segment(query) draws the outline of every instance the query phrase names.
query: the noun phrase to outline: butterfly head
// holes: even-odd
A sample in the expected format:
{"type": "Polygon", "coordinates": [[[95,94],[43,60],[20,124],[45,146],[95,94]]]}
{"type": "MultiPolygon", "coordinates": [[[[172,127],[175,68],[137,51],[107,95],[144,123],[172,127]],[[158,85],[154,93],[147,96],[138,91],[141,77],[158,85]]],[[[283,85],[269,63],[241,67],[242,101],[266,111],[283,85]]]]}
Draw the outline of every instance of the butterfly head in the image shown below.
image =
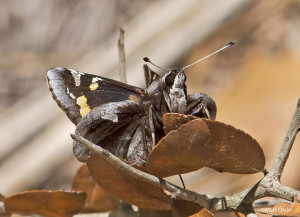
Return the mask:
{"type": "Polygon", "coordinates": [[[164,81],[166,85],[166,86],[171,87],[174,85],[177,86],[183,86],[186,80],[186,76],[183,71],[176,69],[172,70],[170,70],[162,77],[164,77],[164,81]]]}

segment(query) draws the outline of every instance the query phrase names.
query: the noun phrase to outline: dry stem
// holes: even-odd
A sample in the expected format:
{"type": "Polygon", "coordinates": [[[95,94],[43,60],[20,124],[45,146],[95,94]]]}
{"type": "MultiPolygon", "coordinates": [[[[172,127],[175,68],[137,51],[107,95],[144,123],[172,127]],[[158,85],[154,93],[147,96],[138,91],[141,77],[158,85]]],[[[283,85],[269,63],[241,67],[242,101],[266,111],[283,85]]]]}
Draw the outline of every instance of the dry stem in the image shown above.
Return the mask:
{"type": "Polygon", "coordinates": [[[119,73],[120,81],[126,83],[127,83],[126,74],[126,61],[125,54],[124,39],[124,35],[125,31],[122,29],[120,29],[120,37],[118,41],[118,45],[119,59],[119,73]]]}

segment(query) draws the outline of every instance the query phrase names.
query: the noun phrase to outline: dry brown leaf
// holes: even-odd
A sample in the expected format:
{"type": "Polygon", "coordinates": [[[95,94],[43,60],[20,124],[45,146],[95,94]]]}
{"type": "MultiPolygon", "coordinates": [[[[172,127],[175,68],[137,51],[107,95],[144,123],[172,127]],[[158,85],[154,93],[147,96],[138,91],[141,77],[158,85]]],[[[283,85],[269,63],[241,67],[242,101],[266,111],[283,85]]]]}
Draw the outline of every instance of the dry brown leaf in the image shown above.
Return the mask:
{"type": "Polygon", "coordinates": [[[78,170],[75,176],[73,181],[72,188],[75,191],[81,191],[86,192],[87,196],[84,207],[81,212],[105,212],[113,210],[117,208],[119,204],[119,200],[104,191],[93,179],[90,175],[87,167],[84,163],[78,170]]]}
{"type": "Polygon", "coordinates": [[[173,130],[176,130],[182,126],[182,125],[187,123],[191,121],[192,120],[198,119],[200,118],[191,115],[187,115],[176,113],[165,113],[163,116],[163,121],[164,131],[166,134],[173,130]]]}
{"type": "Polygon", "coordinates": [[[5,198],[1,193],[0,195],[0,217],[10,217],[11,215],[11,214],[6,212],[4,208],[4,202],[5,198]]]}
{"type": "Polygon", "coordinates": [[[243,213],[239,212],[235,212],[235,215],[238,217],[246,217],[243,213]]]}
{"type": "Polygon", "coordinates": [[[271,215],[282,216],[300,216],[300,204],[295,202],[294,203],[286,202],[281,202],[271,207],[267,207],[257,208],[256,211],[262,213],[271,215]]]}
{"type": "Polygon", "coordinates": [[[263,171],[265,163],[264,153],[259,145],[252,137],[240,130],[220,122],[207,119],[201,119],[191,116],[173,113],[163,115],[164,128],[168,133],[156,146],[151,153],[147,161],[146,168],[150,173],[159,177],[163,177],[195,171],[205,166],[209,167],[221,172],[228,172],[242,174],[249,174],[263,171]]]}
{"type": "Polygon", "coordinates": [[[206,209],[195,203],[189,201],[183,200],[175,200],[172,204],[172,209],[171,211],[167,210],[155,210],[139,209],[138,214],[139,217],[151,217],[155,216],[164,217],[214,217],[212,213],[211,213],[206,209]]]}
{"type": "Polygon", "coordinates": [[[29,191],[16,194],[10,196],[5,199],[5,210],[10,213],[16,213],[28,215],[29,214],[36,214],[41,215],[47,217],[70,217],[79,212],[84,205],[84,203],[86,196],[85,192],[75,192],[57,191],[35,190],[33,191],[29,191]]]}
{"type": "Polygon", "coordinates": [[[206,160],[206,156],[207,150],[206,146],[211,139],[207,125],[202,119],[197,119],[191,121],[188,123],[181,126],[178,130],[174,130],[170,132],[162,139],[159,142],[156,146],[152,151],[147,161],[146,166],[147,170],[152,174],[159,177],[165,177],[180,174],[191,172],[197,170],[201,168],[207,164],[206,160]]]}
{"type": "Polygon", "coordinates": [[[206,166],[217,170],[223,172],[227,172],[241,174],[249,174],[258,172],[263,171],[265,164],[265,159],[263,151],[259,144],[249,135],[244,132],[229,125],[220,122],[207,119],[203,119],[206,123],[209,129],[212,139],[207,147],[208,148],[207,157],[207,164],[206,166]]]}
{"type": "Polygon", "coordinates": [[[117,198],[127,203],[135,205],[141,208],[148,209],[166,210],[171,209],[170,204],[170,196],[166,195],[162,189],[148,183],[143,180],[128,174],[124,171],[120,170],[116,165],[112,164],[99,155],[91,148],[90,152],[90,156],[87,161],[87,165],[91,175],[96,182],[106,191],[117,198]]]}
{"type": "Polygon", "coordinates": [[[183,200],[173,200],[171,204],[172,208],[172,211],[173,217],[187,217],[195,214],[199,212],[203,207],[195,203],[189,201],[183,200]]]}
{"type": "Polygon", "coordinates": [[[214,215],[206,209],[204,208],[202,209],[197,213],[193,215],[189,216],[192,217],[214,217],[214,215]]]}
{"type": "Polygon", "coordinates": [[[213,217],[213,214],[208,211],[208,210],[193,202],[188,201],[184,200],[176,200],[172,202],[172,211],[173,217],[213,217]]]}
{"type": "Polygon", "coordinates": [[[154,216],[161,217],[173,217],[172,215],[172,211],[168,210],[155,210],[143,209],[139,209],[138,212],[138,216],[141,217],[156,217],[154,216]]]}
{"type": "Polygon", "coordinates": [[[292,212],[294,214],[298,214],[296,215],[300,216],[300,204],[298,203],[294,204],[294,206],[292,212]]]}

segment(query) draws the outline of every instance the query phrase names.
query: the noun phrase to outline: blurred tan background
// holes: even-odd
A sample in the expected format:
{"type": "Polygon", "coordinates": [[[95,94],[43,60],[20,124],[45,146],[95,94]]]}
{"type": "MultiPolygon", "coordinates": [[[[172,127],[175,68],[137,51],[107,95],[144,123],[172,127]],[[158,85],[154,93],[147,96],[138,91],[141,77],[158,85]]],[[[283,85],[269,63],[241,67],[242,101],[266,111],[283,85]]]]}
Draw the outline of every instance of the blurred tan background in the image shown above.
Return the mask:
{"type": "MultiPolygon", "coordinates": [[[[118,79],[118,58],[117,43],[120,26],[125,29],[125,46],[127,61],[128,83],[144,88],[144,80],[142,68],[142,57],[147,56],[158,65],[168,68],[182,67],[216,50],[232,40],[238,41],[236,45],[187,70],[188,93],[203,92],[214,98],[218,107],[217,120],[230,124],[252,135],[261,145],[265,153],[267,163],[265,168],[270,169],[286,133],[300,93],[300,2],[296,0],[287,0],[283,1],[237,0],[220,1],[214,0],[168,0],[117,0],[63,1],[31,0],[27,1],[15,0],[0,0],[0,175],[0,193],[7,195],[25,190],[38,189],[69,189],[72,177],[80,164],[72,157],[72,141],[69,135],[75,128],[53,100],[47,86],[45,74],[50,67],[62,66],[85,72],[118,79]]],[[[263,174],[247,175],[220,174],[209,169],[203,169],[196,172],[183,175],[187,188],[199,192],[218,196],[237,192],[256,183],[263,174]]],[[[295,143],[282,178],[284,184],[300,190],[300,142],[298,138],[295,143]]],[[[178,177],[171,177],[171,181],[180,185],[178,177]]]]}

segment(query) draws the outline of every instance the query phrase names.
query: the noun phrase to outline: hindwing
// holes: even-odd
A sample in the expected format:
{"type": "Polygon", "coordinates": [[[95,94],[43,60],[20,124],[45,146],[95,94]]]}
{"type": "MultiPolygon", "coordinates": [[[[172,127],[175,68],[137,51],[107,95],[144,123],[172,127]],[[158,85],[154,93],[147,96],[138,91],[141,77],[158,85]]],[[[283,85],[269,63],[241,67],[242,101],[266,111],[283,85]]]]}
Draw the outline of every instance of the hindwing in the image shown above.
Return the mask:
{"type": "Polygon", "coordinates": [[[144,73],[146,85],[147,88],[151,85],[153,81],[157,80],[160,76],[159,74],[158,74],[148,67],[149,66],[145,64],[143,65],[144,69],[144,73]]]}

